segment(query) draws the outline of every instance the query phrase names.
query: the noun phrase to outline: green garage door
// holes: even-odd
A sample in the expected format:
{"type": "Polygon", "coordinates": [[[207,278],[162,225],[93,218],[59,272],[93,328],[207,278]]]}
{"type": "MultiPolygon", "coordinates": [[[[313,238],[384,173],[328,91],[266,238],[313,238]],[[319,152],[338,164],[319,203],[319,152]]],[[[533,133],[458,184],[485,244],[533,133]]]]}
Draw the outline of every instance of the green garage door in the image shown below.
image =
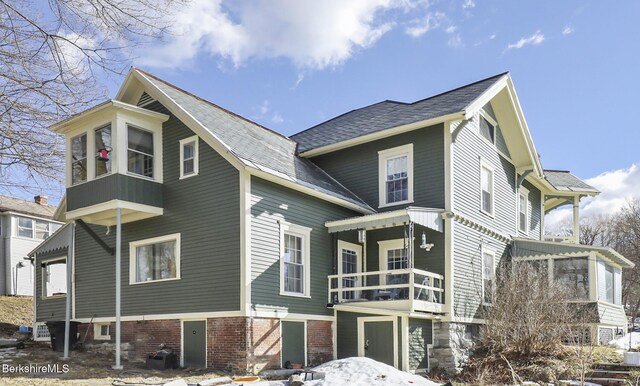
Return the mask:
{"type": "Polygon", "coordinates": [[[296,363],[304,365],[306,364],[305,357],[305,322],[300,322],[282,321],[281,324],[282,337],[281,341],[282,349],[282,364],[283,368],[287,361],[291,363],[296,363]]]}
{"type": "Polygon", "coordinates": [[[394,366],[394,348],[393,321],[364,321],[364,353],[365,357],[394,366]]]}

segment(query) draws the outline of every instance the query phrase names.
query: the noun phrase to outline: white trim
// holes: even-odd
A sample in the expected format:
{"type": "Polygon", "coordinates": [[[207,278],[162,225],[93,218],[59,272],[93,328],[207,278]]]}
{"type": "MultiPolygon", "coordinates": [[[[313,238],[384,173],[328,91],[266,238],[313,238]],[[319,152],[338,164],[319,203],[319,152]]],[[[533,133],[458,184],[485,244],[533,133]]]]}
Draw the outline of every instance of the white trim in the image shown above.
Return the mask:
{"type": "Polygon", "coordinates": [[[429,314],[421,312],[412,312],[408,309],[405,311],[389,309],[381,309],[360,307],[351,303],[345,303],[343,304],[337,304],[333,306],[334,310],[341,312],[357,313],[387,316],[407,316],[411,318],[424,319],[442,321],[444,317],[443,315],[435,314],[429,314]]]}
{"type": "MultiPolygon", "coordinates": [[[[36,269],[40,268],[41,276],[41,289],[40,298],[41,300],[60,299],[66,298],[69,293],[70,289],[66,288],[66,291],[64,295],[55,295],[47,296],[46,293],[47,290],[46,285],[47,274],[46,273],[47,266],[48,266],[53,262],[64,261],[65,267],[65,275],[68,270],[66,266],[68,263],[68,255],[64,255],[45,259],[41,260],[37,265],[36,269]]],[[[68,282],[68,278],[65,278],[64,282],[66,287],[68,282]]],[[[37,297],[38,295],[34,293],[34,297],[38,298],[37,297]]]]}
{"type": "Polygon", "coordinates": [[[180,319],[181,333],[181,337],[180,342],[181,340],[180,353],[180,366],[184,368],[184,322],[204,321],[205,325],[204,337],[205,341],[205,365],[204,369],[208,367],[208,324],[207,319],[197,318],[187,318],[183,319],[180,319]]]}
{"type": "Polygon", "coordinates": [[[241,273],[240,278],[240,310],[247,316],[251,315],[252,292],[251,243],[251,226],[252,220],[251,213],[252,205],[251,200],[252,196],[251,189],[251,178],[250,174],[243,170],[239,170],[240,201],[240,269],[241,273]]]}
{"type": "MultiPolygon", "coordinates": [[[[402,362],[401,371],[409,371],[409,319],[406,315],[401,318],[401,324],[400,326],[402,338],[401,337],[402,345],[402,362]]],[[[432,335],[433,337],[433,329],[431,329],[432,335]]],[[[427,351],[424,355],[428,355],[427,351]]]]}
{"type": "Polygon", "coordinates": [[[102,215],[92,219],[90,215],[95,215],[120,208],[124,211],[129,211],[129,213],[123,213],[123,223],[134,221],[141,219],[163,215],[163,208],[116,199],[66,212],[65,215],[67,221],[85,217],[85,221],[91,223],[108,226],[116,224],[115,214],[106,217],[102,215]]]}
{"type": "Polygon", "coordinates": [[[311,228],[289,223],[282,220],[278,220],[280,231],[280,245],[279,254],[280,276],[280,296],[288,296],[310,298],[310,283],[311,277],[310,268],[310,247],[311,239],[310,234],[312,230],[311,228]],[[285,291],[284,268],[284,237],[286,233],[301,238],[302,245],[303,277],[303,293],[300,293],[285,291]]]}
{"type": "Polygon", "coordinates": [[[130,264],[129,271],[129,284],[134,285],[163,282],[166,281],[181,280],[181,233],[175,233],[173,234],[167,235],[141,240],[133,241],[129,243],[129,260],[130,264]],[[136,281],[137,274],[136,269],[136,249],[141,246],[150,245],[169,241],[175,241],[175,256],[176,276],[172,278],[144,281],[140,282],[136,281]]]}
{"type": "Polygon", "coordinates": [[[103,322],[99,323],[94,323],[94,340],[110,340],[111,338],[111,332],[110,323],[106,323],[103,322]],[[107,335],[103,335],[102,332],[102,326],[108,326],[109,330],[109,334],[107,335]]]}
{"type": "Polygon", "coordinates": [[[484,262],[485,255],[491,256],[492,264],[492,274],[491,279],[495,290],[496,283],[496,250],[483,244],[481,247],[481,286],[482,290],[481,295],[481,304],[490,306],[494,303],[485,302],[485,274],[484,276],[485,268],[485,260],[484,262]]]}
{"type": "Polygon", "coordinates": [[[195,176],[199,174],[199,140],[197,135],[194,135],[187,138],[185,138],[179,141],[180,165],[180,175],[179,179],[183,179],[195,176]],[[184,175],[184,145],[194,142],[194,146],[193,163],[194,163],[193,170],[190,174],[184,175]]]}
{"type": "Polygon", "coordinates": [[[311,157],[320,155],[351,147],[357,145],[369,142],[376,140],[393,136],[403,133],[432,126],[450,120],[464,119],[465,115],[464,112],[458,112],[449,114],[400,126],[393,127],[388,129],[350,139],[329,145],[316,148],[300,153],[300,156],[305,157],[311,157]]]}
{"type": "Polygon", "coordinates": [[[414,172],[413,153],[413,142],[405,145],[383,150],[378,152],[378,164],[379,196],[378,207],[380,208],[400,205],[414,202],[413,201],[414,172]],[[407,165],[408,193],[407,200],[392,202],[387,202],[386,180],[387,172],[387,161],[390,159],[404,157],[405,155],[407,159],[407,165]]]}
{"type": "MultiPolygon", "coordinates": [[[[303,323],[304,333],[304,362],[303,366],[306,367],[308,364],[308,334],[307,336],[308,330],[307,319],[298,320],[292,319],[282,319],[279,324],[280,326],[280,342],[284,341],[282,333],[282,322],[299,323],[303,323]]],[[[282,358],[283,352],[283,347],[281,347],[280,352],[280,366],[284,369],[283,356],[282,358]]]]}
{"type": "Polygon", "coordinates": [[[485,214],[493,218],[495,213],[495,171],[493,166],[487,161],[484,158],[480,157],[479,191],[480,195],[480,212],[485,214]],[[486,170],[490,172],[490,180],[491,208],[491,212],[485,211],[483,207],[483,197],[482,178],[483,170],[486,170]]]}
{"type": "Polygon", "coordinates": [[[477,133],[479,137],[494,148],[497,148],[496,141],[497,143],[497,132],[498,124],[495,119],[493,119],[482,107],[478,113],[477,133]],[[482,135],[480,130],[481,124],[481,119],[485,119],[489,124],[493,126],[493,142],[488,139],[482,135]]]}
{"type": "MultiPolygon", "coordinates": [[[[454,313],[453,303],[454,267],[454,227],[452,218],[443,215],[444,237],[444,275],[446,279],[444,283],[445,305],[444,303],[445,318],[450,318],[454,313]]],[[[444,179],[445,183],[444,187],[445,197],[445,211],[451,214],[454,210],[455,204],[454,175],[454,159],[455,145],[452,132],[454,122],[446,122],[444,126],[444,179]]],[[[462,121],[457,125],[463,125],[462,121]]]]}
{"type": "MultiPolygon", "coordinates": [[[[242,317],[246,315],[237,310],[235,311],[201,312],[184,313],[164,314],[134,315],[122,316],[120,321],[138,321],[161,320],[199,319],[210,318],[221,318],[242,317]]],[[[84,318],[75,318],[72,320],[82,323],[88,323],[93,321],[93,323],[104,322],[115,322],[115,317],[111,316],[109,317],[98,317],[92,318],[88,317],[84,318]]]]}
{"type": "MultiPolygon", "coordinates": [[[[358,273],[363,272],[363,264],[362,251],[363,249],[361,245],[348,242],[342,240],[338,240],[337,244],[338,254],[338,274],[341,275],[343,274],[343,255],[342,253],[343,249],[351,250],[356,252],[356,272],[358,273]]],[[[338,292],[338,300],[342,302],[342,297],[343,291],[338,292]]],[[[360,297],[360,291],[355,291],[354,297],[357,299],[360,297]]],[[[359,286],[358,282],[362,279],[355,278],[356,287],[359,286]]],[[[337,284],[342,288],[342,283],[337,284]]]]}
{"type": "Polygon", "coordinates": [[[365,357],[364,347],[365,343],[364,327],[364,323],[371,322],[385,322],[392,321],[393,341],[393,357],[394,367],[398,368],[398,335],[397,316],[377,316],[373,317],[357,317],[358,331],[358,357],[365,357]]]}

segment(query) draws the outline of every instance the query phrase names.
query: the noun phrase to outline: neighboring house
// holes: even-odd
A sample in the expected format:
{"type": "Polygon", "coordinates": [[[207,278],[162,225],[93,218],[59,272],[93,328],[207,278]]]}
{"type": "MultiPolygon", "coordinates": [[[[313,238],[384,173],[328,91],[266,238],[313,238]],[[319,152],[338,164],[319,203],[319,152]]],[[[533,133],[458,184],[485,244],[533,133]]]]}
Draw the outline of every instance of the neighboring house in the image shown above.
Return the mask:
{"type": "MultiPolygon", "coordinates": [[[[574,204],[574,235],[578,230],[578,201],[599,192],[565,171],[543,171],[509,75],[504,73],[412,104],[388,101],[355,110],[287,138],[134,68],[114,99],[51,127],[67,139],[67,193],[59,211],[68,224],[30,254],[36,258],[36,284],[51,264],[71,265],[71,318],[89,329],[87,338],[114,341],[116,305],[116,259],[121,256],[121,341],[133,343],[138,359],[163,343],[177,351],[184,366],[229,368],[254,371],[290,363],[317,364],[337,357],[368,356],[411,372],[437,366],[455,369],[464,355],[464,348],[483,322],[483,310],[491,305],[496,270],[503,260],[543,260],[552,277],[575,289],[576,301],[592,304],[595,316],[588,323],[592,336],[606,339],[627,325],[620,299],[620,271],[633,264],[611,249],[577,245],[574,237],[559,243],[544,238],[543,214],[567,202],[574,204]]],[[[36,323],[65,318],[65,298],[41,296],[36,305],[36,323]]]]}
{"type": "MultiPolygon", "coordinates": [[[[48,205],[46,196],[34,196],[34,202],[7,196],[0,196],[0,295],[11,295],[32,296],[34,290],[33,281],[34,273],[32,265],[25,259],[29,252],[59,228],[62,223],[52,220],[56,207],[48,205]]],[[[51,286],[56,287],[64,283],[64,278],[60,279],[55,275],[48,280],[53,280],[51,286]]]]}

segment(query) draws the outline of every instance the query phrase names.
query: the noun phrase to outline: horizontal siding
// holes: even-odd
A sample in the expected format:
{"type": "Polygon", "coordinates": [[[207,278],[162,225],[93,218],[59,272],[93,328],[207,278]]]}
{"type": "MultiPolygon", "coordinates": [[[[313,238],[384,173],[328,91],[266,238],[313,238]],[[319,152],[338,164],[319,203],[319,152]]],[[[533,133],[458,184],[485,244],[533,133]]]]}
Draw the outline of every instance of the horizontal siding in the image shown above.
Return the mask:
{"type": "Polygon", "coordinates": [[[67,248],[59,250],[58,252],[48,254],[36,255],[35,266],[35,293],[34,300],[36,303],[36,321],[56,321],[65,319],[66,312],[66,298],[43,298],[42,295],[43,271],[41,264],[43,261],[51,258],[63,257],[67,257],[67,248]]]}
{"type": "MultiPolygon", "coordinates": [[[[413,143],[414,180],[414,206],[438,208],[444,208],[444,132],[443,125],[437,125],[366,143],[312,158],[314,162],[362,199],[373,208],[379,207],[378,151],[413,143]]],[[[380,211],[396,210],[398,206],[380,208],[380,211]]]]}
{"type": "Polygon", "coordinates": [[[600,324],[619,326],[622,328],[626,328],[627,324],[627,319],[623,307],[620,305],[615,305],[607,304],[600,302],[598,304],[598,310],[599,320],[600,324]]]}
{"type": "Polygon", "coordinates": [[[326,308],[328,295],[327,276],[333,273],[333,257],[332,238],[324,225],[325,221],[354,217],[356,213],[327,202],[283,187],[252,176],[251,183],[251,242],[252,304],[257,307],[283,307],[292,313],[318,314],[331,315],[331,311],[326,308]],[[311,266],[310,298],[300,298],[280,295],[280,236],[279,219],[292,224],[311,228],[310,255],[311,266]]]}
{"type": "Polygon", "coordinates": [[[453,270],[454,280],[453,296],[454,300],[454,313],[456,317],[471,318],[482,318],[481,296],[482,292],[482,263],[481,252],[483,245],[496,251],[496,272],[499,268],[501,263],[506,260],[508,244],[482,234],[464,225],[454,222],[453,226],[454,232],[454,248],[453,252],[454,264],[453,270]]]}
{"type": "Polygon", "coordinates": [[[513,235],[516,228],[515,168],[513,164],[497,152],[496,147],[485,140],[478,133],[478,122],[477,118],[469,121],[460,130],[454,142],[454,177],[454,211],[479,223],[503,233],[513,235]],[[481,159],[492,167],[494,172],[494,213],[491,217],[481,211],[480,186],[481,159]]]}
{"type": "MultiPolygon", "coordinates": [[[[164,181],[162,188],[164,215],[140,221],[124,224],[122,228],[122,315],[139,315],[196,312],[208,312],[240,310],[240,271],[239,172],[203,141],[199,141],[199,175],[179,181],[179,140],[193,135],[192,131],[172,115],[163,125],[163,156],[164,181]],[[181,233],[181,280],[129,285],[129,242],[166,235],[175,233],[181,233]]],[[[76,317],[81,318],[114,316],[115,311],[115,272],[114,257],[107,254],[85,231],[78,227],[76,238],[76,317]]],[[[115,230],[112,226],[107,235],[107,227],[91,227],[111,247],[115,247],[115,230]]],[[[169,113],[157,102],[147,106],[157,111],[169,113]]]]}
{"type": "Polygon", "coordinates": [[[66,189],[67,199],[67,210],[70,211],[110,201],[116,199],[141,204],[158,207],[162,207],[162,184],[144,179],[122,174],[112,174],[68,188],[66,189]]]}
{"type": "MultiPolygon", "coordinates": [[[[414,246],[415,260],[414,267],[418,269],[444,275],[444,234],[421,226],[416,226],[414,230],[414,246]],[[434,244],[433,248],[429,251],[419,248],[422,232],[424,230],[429,242],[434,244]]],[[[378,242],[386,240],[400,239],[404,239],[404,227],[401,226],[367,231],[366,258],[367,260],[365,266],[367,271],[371,271],[386,270],[386,267],[380,267],[379,260],[380,255],[378,242]]]]}

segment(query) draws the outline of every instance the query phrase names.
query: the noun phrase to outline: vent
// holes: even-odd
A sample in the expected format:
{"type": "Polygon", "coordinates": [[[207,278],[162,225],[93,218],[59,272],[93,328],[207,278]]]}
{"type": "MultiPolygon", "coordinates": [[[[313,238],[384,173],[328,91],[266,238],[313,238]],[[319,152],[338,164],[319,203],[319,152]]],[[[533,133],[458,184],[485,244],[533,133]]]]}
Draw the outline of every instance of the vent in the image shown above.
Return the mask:
{"type": "Polygon", "coordinates": [[[47,327],[44,323],[36,323],[35,325],[33,337],[35,341],[48,341],[50,340],[50,336],[49,331],[47,327]]]}
{"type": "Polygon", "coordinates": [[[142,107],[154,102],[154,99],[149,95],[145,92],[144,91],[137,103],[137,106],[142,107]]]}

